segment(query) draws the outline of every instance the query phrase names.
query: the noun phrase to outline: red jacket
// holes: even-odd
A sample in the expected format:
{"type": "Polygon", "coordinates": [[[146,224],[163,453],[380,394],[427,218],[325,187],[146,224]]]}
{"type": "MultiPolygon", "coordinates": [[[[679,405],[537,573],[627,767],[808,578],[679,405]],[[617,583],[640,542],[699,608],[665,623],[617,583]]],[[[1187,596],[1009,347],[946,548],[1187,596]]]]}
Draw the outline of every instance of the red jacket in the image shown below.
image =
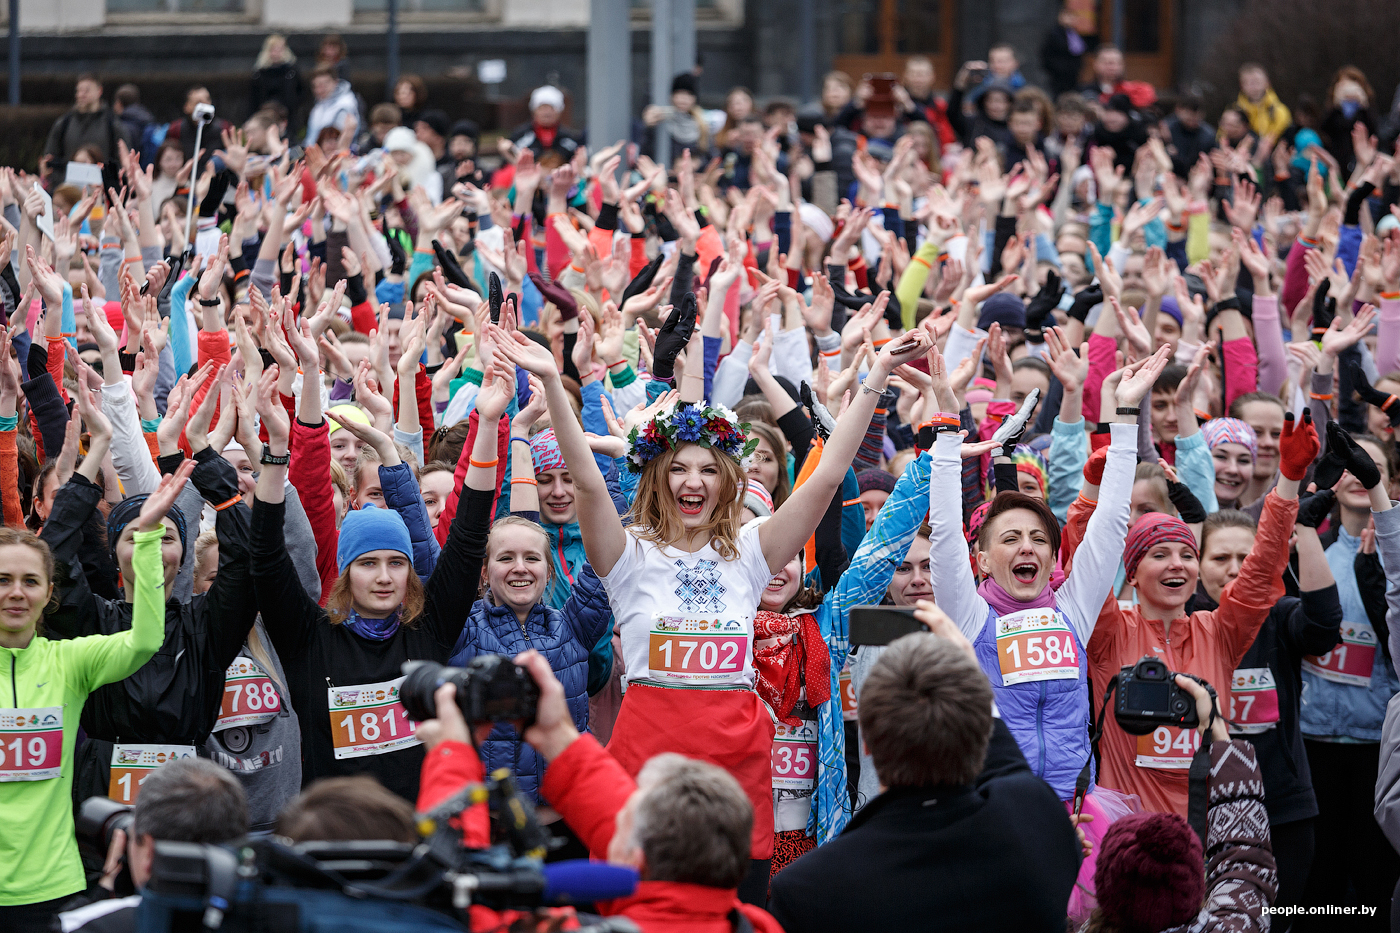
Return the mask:
{"type": "MultiPolygon", "coordinates": [[[[548,766],[541,791],[588,848],[592,859],[604,859],[614,833],[617,814],[637,787],[623,767],[599,745],[592,735],[584,734],[548,766]]],[[[648,933],[733,933],[728,914],[737,908],[747,917],[757,933],[782,933],[782,926],[763,909],[738,902],[736,889],[723,889],[678,882],[642,881],[633,896],[597,904],[603,916],[624,915],[648,933]]],[[[426,762],[423,779],[427,780],[426,762]]]]}

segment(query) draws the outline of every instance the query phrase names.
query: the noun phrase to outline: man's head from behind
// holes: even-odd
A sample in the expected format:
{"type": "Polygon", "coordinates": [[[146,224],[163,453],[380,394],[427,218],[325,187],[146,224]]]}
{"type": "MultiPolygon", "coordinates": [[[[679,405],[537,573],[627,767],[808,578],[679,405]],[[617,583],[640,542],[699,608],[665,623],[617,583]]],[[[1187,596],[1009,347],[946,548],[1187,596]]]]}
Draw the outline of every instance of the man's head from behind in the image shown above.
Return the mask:
{"type": "Polygon", "coordinates": [[[149,881],[156,840],[195,843],[223,843],[242,837],[248,832],[249,822],[246,798],[242,786],[228,770],[206,759],[188,758],[174,761],[155,770],[145,779],[135,808],[131,839],[128,844],[128,862],[134,883],[141,888],[149,881]]]}
{"type": "Polygon", "coordinates": [[[387,840],[409,843],[418,842],[412,807],[400,797],[385,788],[372,777],[360,775],[318,780],[291,801],[278,816],[276,833],[295,842],[363,840],[387,840]]]}
{"type": "Polygon", "coordinates": [[[646,880],[696,884],[723,889],[736,888],[749,868],[753,808],[739,783],[722,768],[676,754],[663,754],[650,758],[637,777],[637,789],[617,815],[616,831],[609,848],[608,862],[635,866],[646,880]]]}
{"type": "Polygon", "coordinates": [[[966,651],[947,639],[923,633],[904,636],[891,644],[872,668],[861,689],[859,712],[860,729],[871,756],[882,788],[970,784],[982,769],[992,729],[992,691],[986,676],[966,651]]]}

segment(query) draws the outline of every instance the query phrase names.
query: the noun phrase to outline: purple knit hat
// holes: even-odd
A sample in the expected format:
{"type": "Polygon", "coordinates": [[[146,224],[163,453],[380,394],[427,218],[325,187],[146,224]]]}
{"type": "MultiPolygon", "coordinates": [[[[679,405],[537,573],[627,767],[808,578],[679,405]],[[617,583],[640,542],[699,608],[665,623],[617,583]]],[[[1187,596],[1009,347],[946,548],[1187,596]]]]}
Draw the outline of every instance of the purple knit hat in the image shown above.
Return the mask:
{"type": "Polygon", "coordinates": [[[1258,449],[1256,432],[1249,424],[1237,418],[1224,417],[1210,420],[1201,425],[1201,432],[1209,449],[1213,450],[1222,443],[1236,443],[1249,449],[1253,460],[1257,460],[1258,449]]]}

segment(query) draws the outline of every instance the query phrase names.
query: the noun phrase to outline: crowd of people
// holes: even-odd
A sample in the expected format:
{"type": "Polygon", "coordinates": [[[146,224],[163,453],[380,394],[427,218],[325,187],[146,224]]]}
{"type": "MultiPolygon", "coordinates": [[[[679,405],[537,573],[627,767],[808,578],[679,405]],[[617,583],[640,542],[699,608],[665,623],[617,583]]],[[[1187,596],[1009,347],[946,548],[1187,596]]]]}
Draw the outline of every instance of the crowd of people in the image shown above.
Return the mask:
{"type": "Polygon", "coordinates": [[[432,108],[416,75],[368,110],[349,82],[343,42],[325,41],[304,99],[286,40],[270,36],[256,65],[253,115],[239,127],[201,114],[210,92],[195,86],[175,121],[158,126],[135,90],[82,77],[37,174],[0,166],[0,506],[0,929],[134,929],[135,899],[103,896],[122,863],[140,890],[156,840],[417,838],[414,818],[483,773],[509,768],[553,841],[547,859],[590,857],[636,867],[642,880],[633,896],[594,906],[653,930],[1027,929],[1109,931],[1331,930],[1336,908],[1386,930],[1400,870],[1399,616],[1400,232],[1400,124],[1356,68],[1341,67],[1323,102],[1281,102],[1259,65],[1240,68],[1240,98],[1210,126],[1200,100],[1125,79],[1122,52],[1092,43],[1064,16],[1041,50],[1056,96],[1026,82],[1009,45],[961,68],[943,98],[930,60],[915,56],[898,79],[828,73],[811,108],[732,89],[719,112],[701,108],[695,74],[676,75],[669,106],[644,109],[630,141],[590,140],[566,126],[567,94],[548,84],[530,94],[530,122],[484,148],[478,127],[432,108]],[[541,687],[537,719],[472,730],[444,686],[435,720],[413,723],[398,696],[407,660],[462,665],[484,654],[513,657],[541,687]],[[1143,658],[1169,670],[1200,721],[1125,732],[1108,693],[1143,658]],[[137,808],[104,866],[79,857],[73,808],[103,794],[137,808]],[[882,645],[852,642],[857,606],[906,611],[924,629],[882,645]],[[71,162],[99,165],[105,185],[73,183],[71,162]]]}

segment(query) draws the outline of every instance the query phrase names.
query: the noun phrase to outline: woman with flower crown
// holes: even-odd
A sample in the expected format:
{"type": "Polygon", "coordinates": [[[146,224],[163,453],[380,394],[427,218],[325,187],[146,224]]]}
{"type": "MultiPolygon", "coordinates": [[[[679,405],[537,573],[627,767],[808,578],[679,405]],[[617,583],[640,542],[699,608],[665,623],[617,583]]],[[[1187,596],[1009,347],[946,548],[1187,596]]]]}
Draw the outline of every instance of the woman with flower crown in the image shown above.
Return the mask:
{"type": "MultiPolygon", "coordinates": [[[[746,426],[724,406],[678,403],[676,393],[665,393],[648,409],[629,417],[629,468],[640,475],[628,526],[618,516],[550,353],[522,336],[493,328],[499,352],[542,380],[559,448],[573,473],[580,527],[589,561],[610,594],[625,661],[627,690],[608,749],[634,776],[652,756],[672,751],[721,765],[738,779],[753,803],[752,853],[755,863],[740,890],[741,900],[764,901],[773,846],[772,753],[774,728],[770,714],[754,690],[753,624],[762,592],[810,538],[857,451],[892,369],[929,350],[928,332],[918,329],[886,345],[837,423],[817,468],[768,521],[741,529],[740,514],[746,481],[742,461],[755,445],[746,426]]],[[[695,321],[695,299],[688,293],[657,336],[652,378],[669,381],[675,356],[688,340],[695,321]]]]}

